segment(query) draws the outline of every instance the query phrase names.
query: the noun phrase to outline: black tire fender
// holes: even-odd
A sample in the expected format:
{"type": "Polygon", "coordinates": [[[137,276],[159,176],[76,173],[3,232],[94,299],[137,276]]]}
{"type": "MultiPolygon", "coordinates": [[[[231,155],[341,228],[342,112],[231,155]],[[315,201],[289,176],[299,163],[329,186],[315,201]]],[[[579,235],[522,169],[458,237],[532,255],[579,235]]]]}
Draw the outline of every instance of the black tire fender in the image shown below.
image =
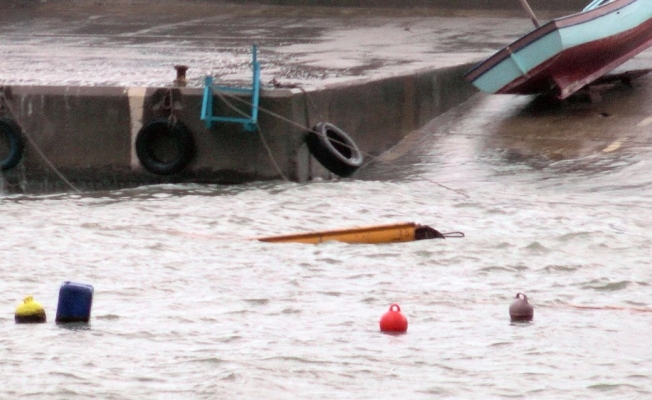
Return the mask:
{"type": "Polygon", "coordinates": [[[15,168],[21,160],[23,155],[24,145],[22,138],[22,132],[18,124],[11,119],[2,117],[4,118],[0,118],[0,134],[6,142],[8,146],[8,152],[6,156],[0,160],[1,171],[6,171],[15,168]]]}
{"type": "Polygon", "coordinates": [[[185,125],[180,121],[176,120],[172,121],[168,119],[159,119],[151,122],[142,127],[137,135],[136,142],[136,153],[141,163],[146,170],[154,174],[161,175],[173,175],[183,170],[186,166],[194,157],[194,141],[191,133],[185,125]],[[164,142],[171,143],[173,148],[171,152],[168,150],[165,158],[160,155],[160,147],[166,146],[164,142]]]}
{"type": "Polygon", "coordinates": [[[317,124],[308,134],[306,138],[307,143],[310,153],[327,169],[337,175],[343,177],[349,176],[362,166],[363,160],[363,156],[355,142],[341,129],[330,123],[322,123],[317,124]]]}

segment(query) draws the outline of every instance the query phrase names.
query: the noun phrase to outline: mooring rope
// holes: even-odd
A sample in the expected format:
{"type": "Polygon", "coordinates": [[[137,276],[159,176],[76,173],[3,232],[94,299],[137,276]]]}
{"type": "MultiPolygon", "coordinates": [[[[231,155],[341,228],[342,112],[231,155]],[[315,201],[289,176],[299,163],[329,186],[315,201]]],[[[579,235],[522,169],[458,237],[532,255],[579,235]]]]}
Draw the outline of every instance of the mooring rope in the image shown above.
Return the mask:
{"type": "MultiPolygon", "coordinates": [[[[238,109],[230,102],[226,100],[226,97],[242,103],[253,108],[253,103],[237,96],[223,91],[216,90],[215,93],[228,106],[241,115],[249,117],[247,114],[238,109]]],[[[258,110],[287,123],[302,130],[301,135],[307,130],[314,133],[319,133],[308,127],[308,128],[292,120],[270,110],[268,110],[260,106],[256,106],[258,110]]],[[[336,143],[344,147],[354,150],[354,148],[346,143],[330,138],[329,139],[331,142],[336,143]]],[[[376,159],[377,157],[369,153],[364,152],[360,152],[372,159],[376,159]]]]}
{"type": "Polygon", "coordinates": [[[283,179],[284,181],[289,182],[291,182],[290,181],[285,175],[276,161],[270,148],[264,136],[260,127],[260,124],[256,124],[257,131],[262,142],[267,152],[270,159],[278,173],[283,179]]]}
{"type": "MultiPolygon", "coordinates": [[[[260,127],[260,124],[256,123],[257,132],[262,143],[265,148],[268,155],[278,174],[282,177],[284,181],[288,182],[290,181],[285,175],[282,171],[275,158],[264,136],[260,127]]],[[[213,91],[220,99],[225,104],[234,111],[245,118],[250,118],[247,114],[236,107],[224,97],[227,93],[220,91],[213,91]]]]}
{"type": "MultiPolygon", "coordinates": [[[[221,101],[235,112],[244,117],[249,119],[249,115],[239,109],[231,102],[227,98],[235,100],[250,107],[254,107],[253,103],[233,94],[218,90],[214,90],[214,93],[219,97],[221,101]]],[[[304,126],[279,114],[258,105],[257,108],[258,110],[287,123],[301,129],[303,134],[305,129],[316,134],[318,134],[312,128],[304,126]]],[[[468,198],[468,195],[458,190],[446,186],[440,183],[424,178],[424,179],[445,189],[468,198]]],[[[278,171],[285,180],[288,180],[282,173],[272,154],[270,149],[266,146],[268,154],[278,171]]],[[[360,151],[362,154],[371,159],[363,164],[361,168],[378,159],[378,157],[366,152],[360,151]]],[[[348,144],[333,138],[328,138],[331,142],[336,143],[344,147],[354,150],[354,148],[348,144]]],[[[303,90],[297,85],[292,85],[292,88],[295,88],[303,90]]],[[[260,124],[256,124],[258,129],[261,134],[260,129],[260,124]]],[[[317,106],[313,103],[312,103],[315,108],[317,106]]]]}
{"type": "Polygon", "coordinates": [[[77,193],[81,193],[81,190],[71,183],[46,156],[24,128],[23,124],[21,123],[20,119],[10,103],[6,97],[4,91],[0,91],[0,101],[7,109],[12,116],[18,126],[22,132],[36,151],[57,176],[64,182],[77,193]]]}
{"type": "Polygon", "coordinates": [[[310,129],[310,114],[308,106],[310,104],[317,113],[319,117],[322,121],[326,119],[313,100],[309,95],[306,89],[300,85],[296,84],[282,83],[275,78],[273,78],[269,83],[276,88],[286,88],[290,89],[294,88],[298,89],[303,93],[306,100],[305,103],[306,123],[306,127],[310,129]]]}
{"type": "Polygon", "coordinates": [[[453,231],[455,232],[450,232],[442,233],[442,235],[446,238],[464,238],[465,236],[465,234],[463,232],[459,231],[453,231]]]}

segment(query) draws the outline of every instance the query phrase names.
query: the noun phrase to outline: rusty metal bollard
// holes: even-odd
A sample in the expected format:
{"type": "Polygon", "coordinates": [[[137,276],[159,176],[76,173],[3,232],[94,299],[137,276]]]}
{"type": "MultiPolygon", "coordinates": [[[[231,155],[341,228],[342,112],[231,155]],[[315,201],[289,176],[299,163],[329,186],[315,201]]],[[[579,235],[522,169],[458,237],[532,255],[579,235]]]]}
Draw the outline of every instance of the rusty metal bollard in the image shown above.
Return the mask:
{"type": "Polygon", "coordinates": [[[177,86],[186,86],[187,82],[186,77],[186,72],[189,68],[188,66],[182,65],[175,65],[174,67],[177,72],[177,74],[176,78],[173,83],[177,86]]]}

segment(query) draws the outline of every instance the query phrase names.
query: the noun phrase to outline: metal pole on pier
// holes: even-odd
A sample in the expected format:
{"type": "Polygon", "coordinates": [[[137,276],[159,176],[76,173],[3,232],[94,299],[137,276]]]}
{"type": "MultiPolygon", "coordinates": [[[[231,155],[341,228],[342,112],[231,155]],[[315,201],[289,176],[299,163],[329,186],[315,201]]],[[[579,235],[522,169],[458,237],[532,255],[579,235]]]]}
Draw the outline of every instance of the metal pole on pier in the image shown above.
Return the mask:
{"type": "Polygon", "coordinates": [[[522,6],[534,24],[537,29],[540,25],[540,24],[531,8],[527,2],[527,0],[519,0],[522,6]]]}

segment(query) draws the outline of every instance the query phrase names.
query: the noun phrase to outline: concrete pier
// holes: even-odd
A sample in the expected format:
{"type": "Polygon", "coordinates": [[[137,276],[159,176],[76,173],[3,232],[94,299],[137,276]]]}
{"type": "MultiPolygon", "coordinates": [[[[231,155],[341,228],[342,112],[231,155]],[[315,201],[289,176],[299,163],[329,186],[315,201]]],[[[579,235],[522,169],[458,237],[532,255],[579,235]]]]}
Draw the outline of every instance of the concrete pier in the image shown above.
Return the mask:
{"type": "MultiPolygon", "coordinates": [[[[28,191],[65,190],[65,182],[58,180],[53,166],[77,187],[91,189],[117,188],[143,184],[180,182],[239,183],[256,180],[286,179],[305,182],[316,177],[329,178],[331,174],[312,158],[305,144],[305,132],[319,122],[330,121],[347,132],[365,154],[373,156],[382,153],[408,134],[443,112],[462,102],[475,92],[470,86],[461,84],[461,76],[469,67],[464,65],[375,80],[302,91],[298,89],[265,89],[261,95],[261,112],[258,132],[246,132],[240,124],[219,123],[209,130],[199,118],[202,101],[202,88],[149,88],[42,86],[7,86],[2,88],[14,114],[4,114],[19,122],[28,140],[21,164],[13,170],[4,172],[6,181],[14,185],[22,183],[28,191]],[[135,140],[143,124],[169,116],[170,112],[187,126],[193,134],[196,152],[192,161],[182,172],[169,176],[157,176],[144,170],[135,154],[135,140]],[[164,107],[164,100],[171,92],[173,100],[173,112],[164,107]]],[[[228,113],[228,109],[216,97],[214,110],[217,115],[228,113]]]]}
{"type": "MultiPolygon", "coordinates": [[[[418,1],[397,11],[386,8],[305,7],[300,1],[286,1],[286,6],[250,5],[204,1],[179,3],[175,1],[74,3],[61,1],[36,3],[16,1],[0,19],[4,24],[0,30],[9,40],[0,46],[1,63],[0,88],[5,100],[1,116],[15,120],[22,127],[26,150],[18,166],[3,172],[4,191],[38,192],[109,189],[170,182],[240,183],[258,180],[286,179],[299,182],[334,177],[311,156],[305,143],[306,132],[318,122],[331,122],[349,134],[369,160],[388,150],[408,134],[476,93],[461,77],[476,62],[529,29],[529,20],[513,10],[507,12],[467,11],[476,3],[469,0],[458,8],[442,0],[427,9],[418,1]],[[240,124],[220,123],[210,129],[199,119],[202,101],[202,71],[218,77],[223,84],[242,84],[249,77],[247,48],[255,41],[263,48],[263,84],[258,132],[246,132],[240,124]],[[180,172],[166,177],[146,172],[135,152],[136,137],[145,124],[172,115],[190,129],[196,150],[190,163],[180,172]],[[172,65],[190,60],[188,86],[174,86],[172,65]],[[214,68],[215,61],[234,62],[236,67],[214,68]],[[269,85],[270,78],[281,83],[280,88],[269,85]]],[[[214,114],[232,114],[231,106],[215,98],[214,114]]],[[[247,112],[246,104],[232,100],[234,105],[247,112]]],[[[556,12],[547,7],[544,15],[551,18],[556,12]]]]}

